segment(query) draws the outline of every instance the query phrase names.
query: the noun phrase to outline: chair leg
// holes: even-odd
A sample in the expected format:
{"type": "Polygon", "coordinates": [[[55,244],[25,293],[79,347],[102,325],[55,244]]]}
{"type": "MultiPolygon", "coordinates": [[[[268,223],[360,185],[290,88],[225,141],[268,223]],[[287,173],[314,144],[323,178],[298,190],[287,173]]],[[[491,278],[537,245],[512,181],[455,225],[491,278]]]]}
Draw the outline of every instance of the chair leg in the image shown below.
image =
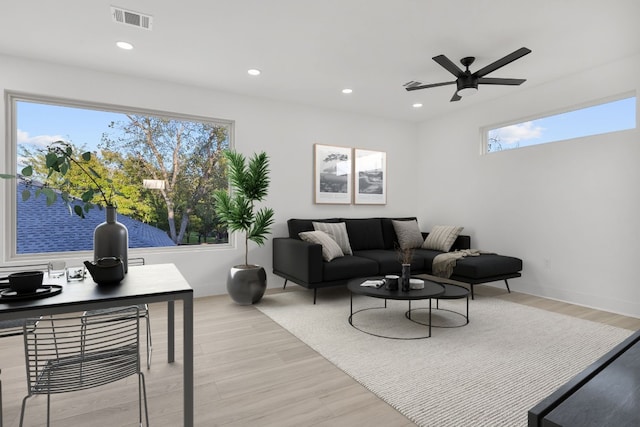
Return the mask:
{"type": "Polygon", "coordinates": [[[472,284],[470,284],[471,298],[473,301],[474,299],[474,285],[472,284]]]}
{"type": "Polygon", "coordinates": [[[23,398],[21,410],[19,425],[21,427],[23,426],[24,414],[26,406],[26,402],[30,395],[28,395],[23,398]]]}
{"type": "Polygon", "coordinates": [[[285,279],[284,285],[283,286],[283,290],[286,289],[286,284],[287,286],[288,279],[285,279]]]}
{"type": "Polygon", "coordinates": [[[509,280],[505,279],[506,289],[507,287],[508,293],[511,293],[509,286],[508,281],[509,280]]]}
{"type": "Polygon", "coordinates": [[[314,293],[313,302],[314,306],[316,304],[317,292],[317,288],[314,288],[314,293]]]}
{"type": "Polygon", "coordinates": [[[151,330],[150,321],[150,315],[148,307],[147,306],[146,317],[145,315],[146,320],[147,342],[147,369],[150,369],[151,365],[152,349],[153,351],[152,342],[151,330]]]}
{"type": "Polygon", "coordinates": [[[142,401],[144,398],[144,406],[146,425],[147,427],[149,426],[148,409],[147,404],[146,385],[144,375],[141,371],[139,374],[139,421],[140,427],[142,427],[142,401]]]}

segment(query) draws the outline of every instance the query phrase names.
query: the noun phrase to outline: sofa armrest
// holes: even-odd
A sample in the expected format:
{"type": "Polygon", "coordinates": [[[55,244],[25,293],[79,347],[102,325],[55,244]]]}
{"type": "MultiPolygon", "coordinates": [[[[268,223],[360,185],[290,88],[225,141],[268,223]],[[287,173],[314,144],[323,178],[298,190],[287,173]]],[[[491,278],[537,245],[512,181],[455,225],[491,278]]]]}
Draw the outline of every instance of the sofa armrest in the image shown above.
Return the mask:
{"type": "Polygon", "coordinates": [[[308,284],[322,282],[323,277],[322,273],[323,269],[322,246],[318,244],[314,244],[300,240],[291,238],[273,238],[273,273],[280,275],[295,282],[300,280],[304,284],[308,284]]]}

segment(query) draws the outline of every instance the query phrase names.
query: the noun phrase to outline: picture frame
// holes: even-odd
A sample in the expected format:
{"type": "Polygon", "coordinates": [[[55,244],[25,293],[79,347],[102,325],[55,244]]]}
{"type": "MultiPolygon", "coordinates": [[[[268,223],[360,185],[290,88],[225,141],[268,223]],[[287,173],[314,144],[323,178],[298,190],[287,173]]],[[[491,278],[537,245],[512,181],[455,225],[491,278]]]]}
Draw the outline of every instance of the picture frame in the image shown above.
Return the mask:
{"type": "Polygon", "coordinates": [[[386,152],[361,149],[354,149],[354,204],[371,204],[382,205],[386,204],[387,181],[386,152]]]}
{"type": "Polygon", "coordinates": [[[315,196],[314,200],[316,204],[350,204],[352,201],[352,149],[348,147],[333,146],[320,144],[314,144],[314,190],[315,196]]]}

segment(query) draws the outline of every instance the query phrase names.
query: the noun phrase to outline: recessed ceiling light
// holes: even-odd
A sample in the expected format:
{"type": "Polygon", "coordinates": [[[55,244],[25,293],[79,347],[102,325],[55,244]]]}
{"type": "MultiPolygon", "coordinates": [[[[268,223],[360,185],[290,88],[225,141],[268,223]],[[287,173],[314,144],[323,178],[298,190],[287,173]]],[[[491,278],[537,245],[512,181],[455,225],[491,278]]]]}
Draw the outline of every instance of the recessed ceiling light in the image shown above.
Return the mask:
{"type": "Polygon", "coordinates": [[[414,103],[412,106],[415,108],[420,108],[424,105],[421,103],[414,103]]]}
{"type": "Polygon", "coordinates": [[[124,50],[131,50],[133,49],[133,45],[127,42],[122,41],[118,41],[116,44],[117,46],[118,47],[124,50]]]}
{"type": "Polygon", "coordinates": [[[353,90],[349,88],[346,88],[342,90],[342,93],[346,94],[350,94],[354,91],[353,90]]]}
{"type": "Polygon", "coordinates": [[[257,76],[261,74],[261,71],[258,69],[250,69],[246,72],[250,75],[253,76],[257,76]]]}

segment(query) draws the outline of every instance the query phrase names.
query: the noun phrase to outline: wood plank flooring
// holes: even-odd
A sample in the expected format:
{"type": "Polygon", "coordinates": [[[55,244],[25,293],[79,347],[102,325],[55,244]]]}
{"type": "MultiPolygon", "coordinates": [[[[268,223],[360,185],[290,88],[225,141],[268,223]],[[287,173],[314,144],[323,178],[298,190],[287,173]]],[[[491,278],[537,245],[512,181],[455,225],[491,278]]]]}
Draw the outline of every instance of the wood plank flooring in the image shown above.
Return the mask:
{"type": "MultiPolygon", "coordinates": [[[[414,424],[253,307],[237,306],[226,295],[196,299],[194,303],[195,345],[195,418],[197,426],[346,426],[410,426],[414,424]]],[[[137,390],[135,376],[126,380],[89,391],[51,396],[52,425],[69,427],[84,426],[137,426],[137,390]]],[[[177,362],[171,365],[166,363],[166,304],[151,305],[152,330],[154,347],[152,369],[145,370],[151,426],[175,427],[182,425],[181,305],[176,303],[177,336],[177,362]]],[[[22,337],[0,339],[0,360],[4,414],[4,426],[17,426],[22,398],[26,393],[22,337]]],[[[507,294],[505,290],[489,286],[478,286],[476,293],[633,330],[640,329],[640,320],[518,293],[507,294]]],[[[28,399],[26,426],[46,426],[46,397],[38,396],[28,399]]],[[[286,291],[297,291],[302,289],[292,284],[286,291]]],[[[320,289],[318,303],[322,303],[322,292],[333,292],[320,289]]],[[[313,295],[309,291],[309,304],[313,295]]]]}

